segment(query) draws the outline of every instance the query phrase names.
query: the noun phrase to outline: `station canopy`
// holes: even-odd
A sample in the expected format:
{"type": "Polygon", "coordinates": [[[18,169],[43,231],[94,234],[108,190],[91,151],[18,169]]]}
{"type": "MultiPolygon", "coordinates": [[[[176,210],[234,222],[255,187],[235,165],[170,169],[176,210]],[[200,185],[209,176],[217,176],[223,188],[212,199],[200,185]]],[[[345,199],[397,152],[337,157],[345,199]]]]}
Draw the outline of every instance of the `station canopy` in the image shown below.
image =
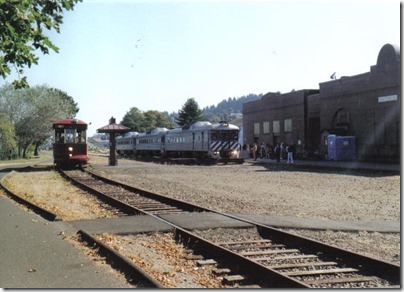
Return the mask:
{"type": "Polygon", "coordinates": [[[111,117],[110,122],[109,124],[98,129],[97,128],[97,133],[125,133],[130,131],[130,128],[127,127],[119,124],[116,124],[116,122],[115,118],[111,117]]]}

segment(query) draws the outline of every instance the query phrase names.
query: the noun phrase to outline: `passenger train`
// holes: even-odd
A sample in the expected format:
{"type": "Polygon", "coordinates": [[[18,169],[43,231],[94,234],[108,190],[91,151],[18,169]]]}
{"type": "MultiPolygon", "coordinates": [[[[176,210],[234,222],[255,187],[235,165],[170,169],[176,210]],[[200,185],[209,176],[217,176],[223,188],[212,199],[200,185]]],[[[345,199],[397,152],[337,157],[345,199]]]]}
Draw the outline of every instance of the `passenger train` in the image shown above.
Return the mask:
{"type": "Polygon", "coordinates": [[[193,123],[188,127],[171,129],[163,128],[156,128],[146,133],[130,132],[116,138],[116,147],[118,154],[123,155],[150,156],[157,156],[173,158],[208,158],[220,161],[232,160],[241,162],[239,155],[240,146],[238,142],[239,128],[232,124],[226,122],[212,123],[206,121],[193,123]]]}

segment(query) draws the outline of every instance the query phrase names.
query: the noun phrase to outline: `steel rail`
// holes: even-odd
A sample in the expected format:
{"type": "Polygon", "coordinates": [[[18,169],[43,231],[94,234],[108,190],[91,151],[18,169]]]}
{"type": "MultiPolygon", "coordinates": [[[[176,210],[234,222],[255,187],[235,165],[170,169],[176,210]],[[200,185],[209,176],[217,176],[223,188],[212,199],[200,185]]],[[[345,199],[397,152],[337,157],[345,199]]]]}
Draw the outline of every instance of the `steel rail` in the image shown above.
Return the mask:
{"type": "Polygon", "coordinates": [[[216,211],[206,208],[193,204],[177,199],[170,198],[166,196],[154,193],[135,187],[129,185],[124,183],[115,181],[101,176],[87,169],[85,171],[95,178],[110,184],[122,187],[127,190],[133,192],[137,193],[142,196],[151,199],[170,205],[173,205],[178,207],[181,209],[192,212],[216,212],[216,211]]]}
{"type": "Polygon", "coordinates": [[[111,248],[90,234],[82,230],[79,230],[78,233],[82,239],[88,243],[92,248],[97,248],[99,249],[98,253],[106,258],[106,261],[114,268],[124,273],[126,277],[130,283],[135,283],[139,286],[141,286],[136,288],[164,288],[166,287],[153,278],[143,270],[143,269],[126,258],[112,248],[111,248]]]}
{"type": "Polygon", "coordinates": [[[341,264],[348,265],[359,270],[365,275],[372,275],[394,282],[399,283],[401,279],[401,266],[386,261],[363,255],[311,239],[297,235],[246,219],[236,216],[224,213],[222,215],[238,220],[255,225],[257,228],[258,232],[262,238],[269,239],[274,242],[285,244],[287,247],[300,249],[299,250],[304,253],[322,253],[317,256],[326,261],[335,261],[341,264]]]}
{"type": "Polygon", "coordinates": [[[0,180],[0,184],[1,188],[5,191],[7,195],[17,202],[25,206],[37,214],[50,221],[61,221],[61,218],[56,214],[39,206],[38,206],[34,203],[26,199],[19,196],[7,187],[5,186],[4,181],[5,180],[7,176],[5,176],[0,180]]]}

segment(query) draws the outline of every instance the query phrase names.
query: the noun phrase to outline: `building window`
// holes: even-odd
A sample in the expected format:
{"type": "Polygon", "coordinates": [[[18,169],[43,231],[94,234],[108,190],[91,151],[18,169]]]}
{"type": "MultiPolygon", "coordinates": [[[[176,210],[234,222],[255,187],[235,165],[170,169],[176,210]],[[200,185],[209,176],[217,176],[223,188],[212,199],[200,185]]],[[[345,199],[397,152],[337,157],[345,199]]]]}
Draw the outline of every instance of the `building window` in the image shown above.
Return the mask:
{"type": "Polygon", "coordinates": [[[273,133],[275,134],[279,134],[280,132],[280,122],[279,120],[275,120],[274,122],[273,120],[273,133]]]}
{"type": "Polygon", "coordinates": [[[260,123],[254,123],[254,135],[259,135],[260,133],[260,123]]]}
{"type": "Polygon", "coordinates": [[[264,122],[263,125],[263,134],[269,134],[270,132],[269,126],[269,122],[264,122]]]}
{"type": "Polygon", "coordinates": [[[292,132],[292,119],[285,119],[284,122],[284,130],[285,134],[287,132],[292,132]]]}

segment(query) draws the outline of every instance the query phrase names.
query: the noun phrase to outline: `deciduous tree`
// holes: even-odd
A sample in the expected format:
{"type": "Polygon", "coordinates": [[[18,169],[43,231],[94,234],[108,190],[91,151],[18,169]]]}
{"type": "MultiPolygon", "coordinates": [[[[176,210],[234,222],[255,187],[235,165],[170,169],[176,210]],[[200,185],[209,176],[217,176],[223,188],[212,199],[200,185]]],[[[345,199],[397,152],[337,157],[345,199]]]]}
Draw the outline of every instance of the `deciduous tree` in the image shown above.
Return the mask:
{"type": "Polygon", "coordinates": [[[74,5],[82,0],[0,0],[0,76],[6,78],[11,72],[11,68],[15,68],[20,79],[13,82],[14,88],[21,88],[29,85],[25,77],[21,77],[26,66],[31,67],[32,64],[37,64],[39,59],[37,55],[37,49],[44,54],[48,54],[50,49],[56,52],[59,50],[51,41],[44,31],[55,31],[59,33],[63,18],[63,10],[73,10],[74,5]]]}
{"type": "Polygon", "coordinates": [[[26,157],[28,147],[32,145],[35,150],[34,156],[38,154],[37,151],[39,146],[52,136],[52,124],[59,119],[69,117],[74,117],[79,110],[72,97],[68,96],[65,92],[45,86],[36,86],[31,88],[15,89],[9,83],[0,89],[0,107],[5,114],[8,120],[14,127],[18,150],[18,156],[26,157]]]}
{"type": "Polygon", "coordinates": [[[9,119],[9,117],[6,113],[2,112],[0,112],[0,159],[4,159],[6,158],[11,159],[12,150],[16,148],[15,132],[12,124],[9,119]]]}
{"type": "Polygon", "coordinates": [[[141,132],[145,132],[157,127],[171,128],[174,126],[169,117],[167,113],[163,113],[158,111],[152,110],[145,112],[140,111],[137,107],[132,107],[125,115],[120,123],[123,125],[130,128],[133,131],[141,132]]]}

